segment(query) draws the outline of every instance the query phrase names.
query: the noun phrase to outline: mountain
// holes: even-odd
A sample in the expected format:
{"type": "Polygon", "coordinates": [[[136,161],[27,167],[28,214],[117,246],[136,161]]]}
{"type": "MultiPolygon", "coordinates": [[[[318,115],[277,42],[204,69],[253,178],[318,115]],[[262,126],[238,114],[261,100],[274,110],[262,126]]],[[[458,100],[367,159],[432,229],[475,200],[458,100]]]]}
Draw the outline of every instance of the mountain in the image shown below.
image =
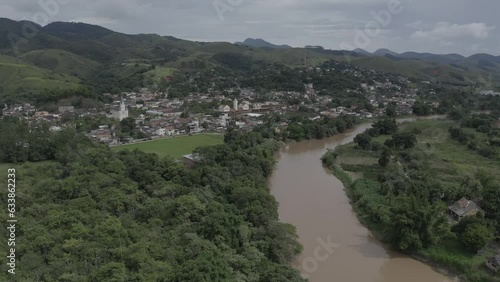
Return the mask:
{"type": "Polygon", "coordinates": [[[351,52],[353,52],[360,55],[368,56],[372,56],[373,54],[363,49],[359,48],[355,49],[351,52]]]}
{"type": "Polygon", "coordinates": [[[292,48],[291,46],[287,45],[276,45],[266,41],[262,39],[258,39],[248,38],[243,42],[238,42],[234,44],[258,48],[264,48],[279,49],[283,49],[292,48]]]}
{"type": "Polygon", "coordinates": [[[399,54],[388,49],[382,49],[384,48],[380,49],[379,49],[374,52],[373,55],[379,56],[383,56],[390,55],[396,57],[398,57],[399,54]]]}
{"type": "Polygon", "coordinates": [[[93,40],[97,40],[109,34],[114,32],[110,30],[96,25],[87,24],[83,23],[67,22],[53,22],[43,27],[43,31],[50,35],[58,37],[64,39],[68,41],[93,40]]]}
{"type": "Polygon", "coordinates": [[[486,54],[477,54],[467,58],[457,54],[440,55],[427,53],[406,52],[399,54],[386,49],[377,50],[373,54],[361,49],[351,51],[331,50],[316,46],[309,46],[305,48],[295,48],[285,45],[275,45],[261,39],[248,39],[241,43],[234,44],[227,42],[194,42],[173,37],[154,34],[139,34],[133,35],[116,32],[99,26],[82,23],[55,22],[43,27],[34,23],[0,18],[0,102],[9,96],[15,101],[20,95],[33,96],[46,90],[75,88],[82,84],[93,87],[97,93],[124,91],[139,87],[161,84],[168,76],[178,73],[197,72],[208,67],[221,66],[233,70],[246,71],[263,64],[282,64],[291,67],[303,67],[305,52],[308,64],[316,65],[329,60],[345,61],[360,67],[385,72],[400,74],[411,78],[458,86],[477,86],[484,81],[500,86],[500,57],[486,54]],[[37,30],[36,36],[28,39],[22,37],[22,32],[28,26],[37,30]]]}

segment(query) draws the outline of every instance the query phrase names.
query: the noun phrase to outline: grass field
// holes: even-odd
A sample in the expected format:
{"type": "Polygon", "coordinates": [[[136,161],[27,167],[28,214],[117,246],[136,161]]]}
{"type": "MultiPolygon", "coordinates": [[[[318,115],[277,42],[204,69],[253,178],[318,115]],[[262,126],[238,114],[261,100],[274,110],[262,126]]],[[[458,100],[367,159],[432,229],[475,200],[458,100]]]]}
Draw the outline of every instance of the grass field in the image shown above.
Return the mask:
{"type": "Polygon", "coordinates": [[[209,146],[221,144],[223,143],[223,135],[213,134],[203,134],[201,135],[197,135],[164,139],[129,145],[117,146],[112,148],[114,151],[138,149],[148,153],[157,153],[160,157],[169,156],[177,159],[182,157],[183,155],[192,153],[197,147],[204,146],[209,146]]]}
{"type": "Polygon", "coordinates": [[[150,82],[149,81],[157,83],[164,79],[168,76],[172,76],[176,70],[177,69],[172,68],[156,66],[156,68],[145,73],[145,77],[144,78],[146,82],[150,82]]]}

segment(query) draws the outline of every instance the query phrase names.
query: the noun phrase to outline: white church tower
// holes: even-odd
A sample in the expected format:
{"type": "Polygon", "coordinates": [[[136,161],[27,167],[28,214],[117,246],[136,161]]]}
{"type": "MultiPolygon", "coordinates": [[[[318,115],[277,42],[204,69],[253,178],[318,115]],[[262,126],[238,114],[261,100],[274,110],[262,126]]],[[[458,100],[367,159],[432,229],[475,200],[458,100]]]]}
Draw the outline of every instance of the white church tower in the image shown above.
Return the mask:
{"type": "Polygon", "coordinates": [[[236,111],[240,110],[238,108],[238,101],[236,98],[233,102],[233,109],[236,111]]]}
{"type": "Polygon", "coordinates": [[[121,121],[124,119],[129,117],[129,114],[128,109],[123,98],[121,98],[120,106],[119,110],[114,113],[114,117],[119,120],[121,121]]]}

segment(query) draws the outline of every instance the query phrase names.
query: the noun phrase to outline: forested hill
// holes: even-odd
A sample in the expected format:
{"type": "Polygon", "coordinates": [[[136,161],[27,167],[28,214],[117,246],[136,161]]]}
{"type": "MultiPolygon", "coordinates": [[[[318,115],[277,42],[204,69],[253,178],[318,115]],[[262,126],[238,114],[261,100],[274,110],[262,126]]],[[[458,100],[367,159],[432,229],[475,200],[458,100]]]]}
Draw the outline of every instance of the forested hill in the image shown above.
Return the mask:
{"type": "MultiPolygon", "coordinates": [[[[197,150],[202,160],[195,168],[188,169],[168,158],[160,159],[157,155],[134,151],[115,153],[105,146],[92,144],[85,138],[70,130],[52,134],[42,130],[27,131],[25,126],[16,121],[1,121],[0,131],[9,135],[9,142],[0,141],[2,160],[45,159],[50,161],[8,165],[16,169],[17,215],[19,226],[17,232],[17,281],[184,281],[188,282],[223,281],[251,281],[260,282],[303,281],[298,272],[287,265],[301,250],[294,227],[278,222],[277,203],[268,191],[267,182],[274,164],[273,155],[278,148],[277,141],[263,138],[259,133],[230,132],[225,137],[225,144],[197,150]],[[29,148],[22,145],[37,139],[29,148]]],[[[0,281],[6,281],[6,265],[2,264],[0,281]]],[[[6,213],[1,213],[1,228],[5,229],[6,213]]],[[[2,244],[1,251],[7,254],[7,244],[2,244]]],[[[0,198],[6,204],[6,193],[1,193],[0,198]]]]}
{"type": "Polygon", "coordinates": [[[366,69],[402,75],[411,78],[456,86],[494,87],[500,85],[500,61],[497,57],[484,54],[480,54],[465,58],[456,57],[452,60],[443,59],[441,55],[397,57],[393,56],[373,56],[368,53],[359,54],[354,52],[326,50],[321,47],[289,48],[258,48],[262,45],[233,44],[228,42],[197,42],[153,34],[141,34],[133,35],[116,32],[99,26],[82,23],[56,22],[43,27],[33,23],[0,18],[0,102],[16,102],[20,96],[33,98],[37,94],[56,89],[74,89],[83,86],[89,87],[99,95],[107,92],[118,93],[144,87],[155,87],[162,91],[169,87],[166,79],[179,74],[194,73],[219,67],[229,72],[237,71],[247,75],[253,70],[275,64],[293,67],[308,65],[317,65],[329,60],[347,62],[366,69]],[[33,31],[28,38],[23,34],[23,30],[33,31]],[[240,62],[251,62],[245,64],[245,68],[241,68],[240,62]],[[306,63],[304,59],[305,53],[307,57],[306,63]]]}

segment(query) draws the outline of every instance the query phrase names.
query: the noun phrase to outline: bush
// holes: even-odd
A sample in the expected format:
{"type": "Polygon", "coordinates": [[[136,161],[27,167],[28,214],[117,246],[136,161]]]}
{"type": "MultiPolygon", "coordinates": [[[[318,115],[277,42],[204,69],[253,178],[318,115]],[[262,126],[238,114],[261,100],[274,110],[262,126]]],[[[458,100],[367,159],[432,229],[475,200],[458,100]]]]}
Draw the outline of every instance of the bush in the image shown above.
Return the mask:
{"type": "Polygon", "coordinates": [[[374,141],[371,144],[371,150],[374,151],[378,151],[383,148],[383,146],[380,142],[374,141]]]}

